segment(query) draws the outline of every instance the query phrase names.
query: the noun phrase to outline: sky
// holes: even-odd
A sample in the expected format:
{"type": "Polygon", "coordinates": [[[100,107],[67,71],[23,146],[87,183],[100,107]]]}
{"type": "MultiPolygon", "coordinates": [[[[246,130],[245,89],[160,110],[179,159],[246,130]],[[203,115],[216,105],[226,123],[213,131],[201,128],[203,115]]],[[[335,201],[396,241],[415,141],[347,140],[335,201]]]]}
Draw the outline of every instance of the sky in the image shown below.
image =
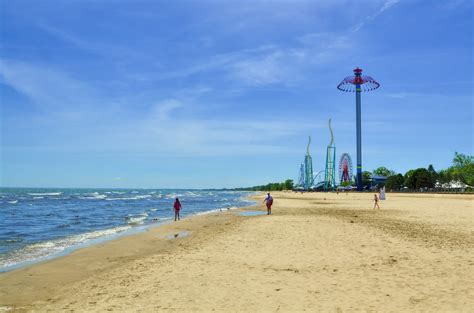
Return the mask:
{"type": "Polygon", "coordinates": [[[357,67],[380,83],[380,89],[362,94],[362,167],[370,172],[381,165],[403,174],[408,170],[433,164],[436,170],[449,167],[456,151],[473,155],[473,1],[409,0],[215,1],[128,1],[112,0],[50,1],[0,0],[0,187],[214,188],[250,186],[298,178],[299,167],[304,158],[308,137],[313,138],[310,148],[315,172],[324,169],[326,148],[330,140],[327,120],[332,119],[337,159],[344,152],[356,157],[355,94],[340,91],[335,87],[357,67]]]}

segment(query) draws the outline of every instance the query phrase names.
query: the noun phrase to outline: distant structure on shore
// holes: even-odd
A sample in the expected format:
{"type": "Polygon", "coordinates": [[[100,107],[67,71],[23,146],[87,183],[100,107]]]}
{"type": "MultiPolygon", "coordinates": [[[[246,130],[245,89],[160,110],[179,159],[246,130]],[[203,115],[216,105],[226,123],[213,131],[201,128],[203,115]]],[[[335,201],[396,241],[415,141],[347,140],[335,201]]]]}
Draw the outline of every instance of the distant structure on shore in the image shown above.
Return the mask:
{"type": "Polygon", "coordinates": [[[304,164],[305,168],[305,173],[304,186],[306,190],[310,189],[313,186],[314,182],[313,175],[312,158],[309,150],[311,142],[311,136],[309,136],[306,155],[305,156],[304,164]]]}
{"type": "Polygon", "coordinates": [[[349,185],[352,183],[353,171],[352,161],[350,155],[347,153],[343,153],[341,156],[339,163],[339,184],[342,185],[349,185]]]}
{"type": "Polygon", "coordinates": [[[308,141],[306,154],[303,162],[300,167],[298,182],[296,186],[297,189],[310,190],[312,187],[314,183],[312,159],[309,148],[310,148],[311,140],[311,136],[309,136],[309,140],[308,141]]]}
{"type": "Polygon", "coordinates": [[[344,79],[337,87],[339,90],[347,92],[356,92],[356,121],[357,143],[357,191],[363,191],[362,172],[362,163],[361,140],[361,91],[367,92],[368,91],[374,90],[380,87],[380,84],[371,77],[362,75],[362,69],[358,68],[353,70],[354,72],[354,76],[349,76],[344,79]]]}
{"type": "Polygon", "coordinates": [[[331,137],[329,145],[327,146],[326,161],[325,171],[324,190],[326,191],[337,188],[336,187],[335,164],[336,146],[335,148],[333,131],[331,125],[331,119],[329,119],[328,124],[330,132],[331,137]]]}

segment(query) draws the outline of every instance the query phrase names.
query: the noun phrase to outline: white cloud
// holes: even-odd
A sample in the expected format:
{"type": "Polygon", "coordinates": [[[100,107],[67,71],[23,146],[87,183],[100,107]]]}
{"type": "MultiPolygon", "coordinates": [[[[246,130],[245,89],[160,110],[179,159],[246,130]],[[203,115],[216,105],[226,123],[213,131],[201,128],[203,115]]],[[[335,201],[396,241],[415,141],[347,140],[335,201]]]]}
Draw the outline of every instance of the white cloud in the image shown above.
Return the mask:
{"type": "MultiPolygon", "coordinates": [[[[213,155],[247,155],[281,153],[291,153],[291,143],[284,140],[302,132],[309,132],[319,126],[312,121],[299,120],[287,121],[280,118],[278,114],[273,117],[249,119],[242,119],[232,116],[224,116],[217,110],[214,115],[202,117],[198,115],[201,104],[201,96],[213,90],[204,86],[175,91],[175,96],[156,101],[154,105],[141,105],[140,110],[135,110],[136,100],[123,99],[120,108],[115,107],[113,101],[100,94],[93,85],[72,78],[66,73],[57,69],[24,63],[2,60],[0,64],[0,75],[6,84],[30,98],[43,109],[41,114],[36,113],[34,117],[22,116],[22,122],[29,124],[28,129],[33,132],[44,127],[49,136],[47,141],[29,143],[35,147],[39,145],[41,149],[56,151],[77,150],[88,151],[92,153],[129,154],[162,156],[171,155],[213,155]],[[63,130],[57,133],[51,132],[51,128],[63,130]],[[45,118],[38,122],[40,116],[45,118]]],[[[34,138],[42,137],[35,134],[34,138]]]]}
{"type": "Polygon", "coordinates": [[[352,30],[353,33],[357,32],[367,23],[373,20],[383,13],[391,8],[395,5],[401,1],[399,0],[386,0],[378,11],[373,14],[366,16],[364,20],[357,24],[352,30]]]}
{"type": "Polygon", "coordinates": [[[93,53],[107,59],[114,58],[122,59],[126,57],[145,58],[151,60],[148,55],[127,47],[103,42],[98,42],[90,40],[86,40],[69,32],[46,23],[43,22],[36,25],[41,29],[54,36],[64,42],[76,48],[93,53]]]}
{"type": "Polygon", "coordinates": [[[179,100],[173,99],[167,99],[162,101],[161,101],[155,106],[152,114],[156,119],[161,120],[169,119],[170,117],[170,113],[175,110],[179,108],[183,107],[183,105],[179,100]]]}
{"type": "Polygon", "coordinates": [[[92,99],[99,100],[99,96],[96,90],[88,84],[74,78],[62,71],[41,65],[33,65],[28,63],[11,60],[0,59],[0,72],[3,82],[20,93],[28,97],[35,103],[44,107],[53,108],[59,110],[74,107],[78,109],[85,107],[91,104],[92,99]]]}

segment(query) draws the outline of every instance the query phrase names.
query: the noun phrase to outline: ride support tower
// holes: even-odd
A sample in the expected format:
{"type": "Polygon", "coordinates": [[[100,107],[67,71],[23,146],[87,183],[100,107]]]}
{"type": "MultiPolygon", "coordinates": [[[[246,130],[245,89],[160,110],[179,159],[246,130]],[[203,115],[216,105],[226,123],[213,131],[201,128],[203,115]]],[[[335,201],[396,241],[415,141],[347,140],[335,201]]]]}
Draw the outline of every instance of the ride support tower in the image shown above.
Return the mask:
{"type": "Polygon", "coordinates": [[[337,87],[339,90],[347,92],[356,92],[356,124],[357,146],[357,174],[356,178],[357,182],[357,191],[362,191],[363,187],[362,180],[362,163],[361,130],[361,92],[366,92],[374,90],[380,87],[380,84],[371,77],[362,75],[362,69],[357,67],[354,71],[354,76],[349,76],[344,79],[337,87]]]}
{"type": "Polygon", "coordinates": [[[331,119],[329,119],[328,124],[330,132],[331,138],[330,142],[327,147],[326,159],[325,174],[325,181],[324,190],[326,191],[330,190],[335,189],[336,185],[335,166],[335,160],[336,148],[334,142],[334,138],[333,131],[331,125],[331,119]]]}

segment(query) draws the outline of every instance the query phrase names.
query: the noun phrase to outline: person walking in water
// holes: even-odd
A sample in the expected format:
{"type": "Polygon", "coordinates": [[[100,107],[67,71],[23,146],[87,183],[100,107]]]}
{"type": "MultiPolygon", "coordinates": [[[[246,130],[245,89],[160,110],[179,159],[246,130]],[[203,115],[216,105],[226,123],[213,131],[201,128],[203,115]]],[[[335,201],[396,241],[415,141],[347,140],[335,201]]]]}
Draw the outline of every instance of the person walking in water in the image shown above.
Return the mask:
{"type": "Polygon", "coordinates": [[[179,213],[181,209],[181,207],[182,207],[180,202],[178,198],[176,198],[174,203],[175,219],[174,219],[175,221],[180,219],[179,213]]]}
{"type": "Polygon", "coordinates": [[[271,195],[269,194],[271,193],[267,193],[267,197],[264,200],[265,204],[266,202],[267,211],[267,215],[270,215],[271,213],[271,207],[273,203],[273,199],[271,195]]]}
{"type": "Polygon", "coordinates": [[[374,193],[374,211],[376,207],[379,209],[380,209],[379,204],[378,205],[379,200],[376,193],[375,195],[374,193]]]}

